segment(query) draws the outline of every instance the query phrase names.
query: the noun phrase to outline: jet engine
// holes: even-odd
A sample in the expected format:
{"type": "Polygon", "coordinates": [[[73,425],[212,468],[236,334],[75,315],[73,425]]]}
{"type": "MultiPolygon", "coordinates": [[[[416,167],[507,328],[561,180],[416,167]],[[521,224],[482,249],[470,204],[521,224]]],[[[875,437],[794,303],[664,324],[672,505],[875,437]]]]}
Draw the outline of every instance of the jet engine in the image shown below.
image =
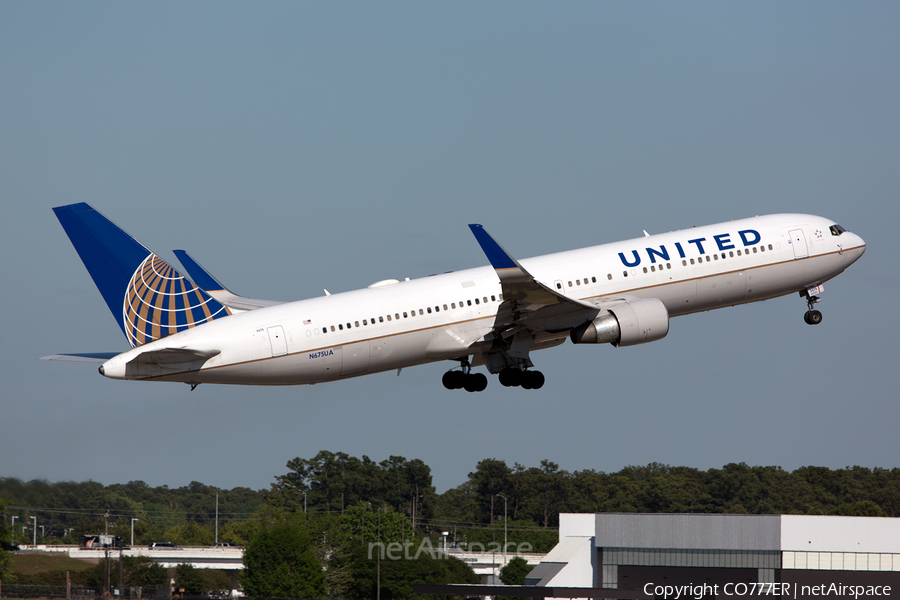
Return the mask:
{"type": "Polygon", "coordinates": [[[635,345],[655,341],[663,338],[668,334],[669,320],[668,312],[662,300],[654,298],[629,301],[612,307],[592,321],[575,328],[569,333],[573,343],[582,344],[610,343],[616,347],[635,345]]]}

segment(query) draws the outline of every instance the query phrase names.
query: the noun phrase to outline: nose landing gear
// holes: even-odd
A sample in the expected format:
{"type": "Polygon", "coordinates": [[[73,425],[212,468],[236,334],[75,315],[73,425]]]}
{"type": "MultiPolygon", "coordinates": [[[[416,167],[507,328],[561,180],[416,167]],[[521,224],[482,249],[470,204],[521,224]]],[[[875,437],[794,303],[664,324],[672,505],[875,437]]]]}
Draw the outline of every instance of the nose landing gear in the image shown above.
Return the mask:
{"type": "Polygon", "coordinates": [[[823,319],[822,312],[813,309],[814,305],[821,302],[821,298],[814,294],[823,290],[821,285],[801,292],[801,296],[806,297],[808,309],[804,316],[804,321],[810,325],[816,325],[821,323],[823,319]]]}

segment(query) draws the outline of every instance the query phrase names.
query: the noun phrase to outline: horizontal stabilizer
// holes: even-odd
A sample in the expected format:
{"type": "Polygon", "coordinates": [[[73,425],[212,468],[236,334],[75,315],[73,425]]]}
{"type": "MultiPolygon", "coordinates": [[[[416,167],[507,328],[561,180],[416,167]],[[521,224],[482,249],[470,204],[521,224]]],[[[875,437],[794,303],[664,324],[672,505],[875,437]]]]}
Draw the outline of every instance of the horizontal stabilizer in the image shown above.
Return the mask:
{"type": "Polygon", "coordinates": [[[100,353],[89,353],[67,354],[57,354],[40,357],[40,360],[80,362],[102,363],[118,355],[118,352],[104,352],[100,353]]]}
{"type": "Polygon", "coordinates": [[[143,352],[129,362],[128,364],[147,364],[166,365],[182,363],[190,363],[196,361],[205,361],[221,353],[219,349],[208,350],[182,349],[177,348],[167,348],[165,349],[143,352]]]}
{"type": "Polygon", "coordinates": [[[269,300],[253,299],[237,295],[230,291],[216,279],[184,250],[174,250],[173,252],[189,275],[197,285],[217,301],[229,308],[243,311],[281,304],[282,302],[269,300]]]}

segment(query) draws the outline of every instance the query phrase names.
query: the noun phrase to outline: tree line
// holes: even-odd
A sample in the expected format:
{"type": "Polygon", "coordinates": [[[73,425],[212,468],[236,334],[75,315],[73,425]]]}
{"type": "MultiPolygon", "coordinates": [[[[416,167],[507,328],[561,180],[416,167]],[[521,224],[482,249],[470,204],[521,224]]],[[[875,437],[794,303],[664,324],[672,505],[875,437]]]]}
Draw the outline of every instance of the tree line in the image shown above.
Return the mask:
{"type": "Polygon", "coordinates": [[[742,463],[706,470],[653,463],[609,473],[594,470],[566,471],[548,459],[533,467],[491,458],[480,461],[462,484],[438,495],[433,485],[430,467],[420,460],[394,456],[379,462],[323,450],[311,458],[294,458],[286,463],[287,472],[276,476],[269,489],[256,491],[247,488],[221,489],[194,482],[181,488],[152,487],[140,481],[105,486],[95,482],[47,482],[0,478],[0,498],[7,502],[2,526],[9,528],[8,538],[22,542],[33,538],[31,516],[36,516],[45,543],[77,543],[78,535],[110,532],[130,543],[132,526],[136,545],[165,540],[184,545],[208,545],[217,540],[246,543],[255,523],[268,511],[343,515],[352,507],[387,508],[407,518],[416,534],[439,536],[449,531],[451,540],[483,541],[495,539],[505,515],[510,539],[535,540],[535,549],[553,545],[560,512],[672,512],[763,514],[818,514],[892,516],[900,515],[900,469],[849,467],[841,469],[808,466],[789,471],[776,466],[749,466],[742,463]]]}
{"type": "MultiPolygon", "coordinates": [[[[738,463],[707,471],[653,463],[609,473],[593,470],[567,471],[546,459],[533,468],[492,458],[479,461],[464,483],[439,495],[434,488],[430,469],[422,460],[393,456],[380,462],[322,450],[312,458],[292,458],[267,490],[220,489],[195,482],[182,488],[152,487],[141,481],[106,486],[93,482],[47,482],[0,478],[0,544],[30,543],[34,521],[44,527],[41,543],[77,543],[79,535],[109,532],[129,543],[133,526],[135,545],[168,540],[180,545],[210,545],[216,540],[244,545],[247,570],[240,577],[244,590],[254,596],[375,597],[378,580],[387,598],[409,598],[414,582],[463,583],[477,580],[467,565],[432,551],[444,543],[485,547],[506,538],[514,544],[527,543],[537,552],[547,552],[556,544],[560,512],[668,512],[896,516],[900,507],[900,469],[802,467],[793,471],[738,463]],[[372,549],[389,544],[415,553],[411,560],[373,560],[372,549]],[[293,568],[266,572],[267,565],[295,564],[293,568]],[[270,552],[287,549],[294,553],[274,560],[270,552]]],[[[224,575],[184,568],[165,573],[147,561],[123,564],[123,584],[150,586],[175,578],[181,588],[211,594],[222,590],[224,575]]],[[[61,573],[27,577],[15,574],[9,554],[0,547],[0,577],[6,582],[47,585],[61,573]]],[[[509,565],[510,581],[521,579],[528,567],[518,563],[509,565]]],[[[86,583],[99,581],[99,569],[78,575],[86,583]]]]}

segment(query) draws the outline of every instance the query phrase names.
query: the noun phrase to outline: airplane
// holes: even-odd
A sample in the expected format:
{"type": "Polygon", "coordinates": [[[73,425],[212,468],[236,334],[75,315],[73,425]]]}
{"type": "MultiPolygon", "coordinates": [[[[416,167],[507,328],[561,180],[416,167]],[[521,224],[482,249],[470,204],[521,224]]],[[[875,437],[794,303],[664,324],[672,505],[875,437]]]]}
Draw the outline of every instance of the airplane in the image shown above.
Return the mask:
{"type": "Polygon", "coordinates": [[[174,252],[193,282],[86,203],[77,203],[53,209],[132,348],[122,353],[56,354],[44,359],[102,362],[98,372],[111,379],[182,382],[194,388],[203,383],[250,385],[310,385],[442,361],[459,362],[441,377],[445,388],[484,391],[488,377],[472,370],[483,365],[503,386],[537,390],[545,384],[545,375],[533,368],[532,353],[571,341],[576,344],[607,344],[622,348],[665,338],[674,317],[798,293],[808,305],[803,320],[812,326],[822,322],[822,313],[815,309],[825,284],[864,255],[864,239],[826,218],[801,214],[773,214],[643,237],[516,261],[480,224],[468,225],[491,265],[410,280],[385,279],[362,289],[291,302],[252,299],[232,293],[182,249],[174,252]]]}

